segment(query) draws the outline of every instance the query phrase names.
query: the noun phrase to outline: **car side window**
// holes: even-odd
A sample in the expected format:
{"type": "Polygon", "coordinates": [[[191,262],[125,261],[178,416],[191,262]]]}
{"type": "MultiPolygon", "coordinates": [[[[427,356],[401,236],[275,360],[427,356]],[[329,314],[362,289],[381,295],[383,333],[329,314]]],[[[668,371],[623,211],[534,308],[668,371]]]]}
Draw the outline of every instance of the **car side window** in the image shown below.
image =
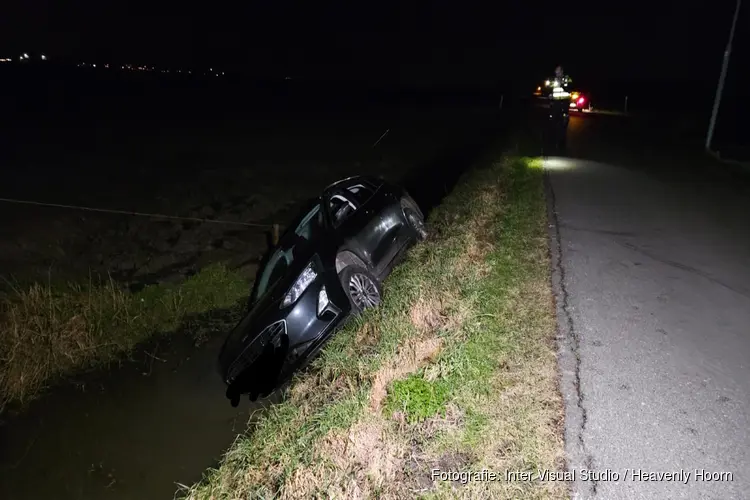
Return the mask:
{"type": "Polygon", "coordinates": [[[302,220],[295,230],[295,233],[301,238],[310,241],[322,231],[323,225],[322,213],[319,205],[316,205],[302,220]]]}
{"type": "Polygon", "coordinates": [[[348,194],[361,206],[365,204],[374,194],[374,191],[369,187],[365,185],[360,183],[361,184],[356,184],[347,188],[348,194]]]}
{"type": "Polygon", "coordinates": [[[339,225],[355,212],[356,208],[356,204],[342,192],[331,195],[329,202],[329,209],[335,226],[339,225]]]}

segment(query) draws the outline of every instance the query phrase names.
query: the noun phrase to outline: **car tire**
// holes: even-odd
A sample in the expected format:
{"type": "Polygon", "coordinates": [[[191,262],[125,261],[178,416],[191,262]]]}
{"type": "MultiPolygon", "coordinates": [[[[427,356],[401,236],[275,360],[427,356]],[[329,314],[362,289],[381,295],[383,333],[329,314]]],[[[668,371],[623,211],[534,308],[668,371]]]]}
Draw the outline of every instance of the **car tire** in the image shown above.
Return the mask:
{"type": "Polygon", "coordinates": [[[350,265],[343,269],[339,275],[340,280],[345,293],[355,313],[359,313],[366,309],[376,307],[380,304],[382,297],[382,289],[380,283],[371,272],[364,268],[356,265],[350,265]]]}
{"type": "Polygon", "coordinates": [[[414,230],[418,241],[424,241],[428,236],[424,220],[422,213],[412,200],[404,198],[402,201],[402,206],[405,218],[410,227],[414,230]]]}

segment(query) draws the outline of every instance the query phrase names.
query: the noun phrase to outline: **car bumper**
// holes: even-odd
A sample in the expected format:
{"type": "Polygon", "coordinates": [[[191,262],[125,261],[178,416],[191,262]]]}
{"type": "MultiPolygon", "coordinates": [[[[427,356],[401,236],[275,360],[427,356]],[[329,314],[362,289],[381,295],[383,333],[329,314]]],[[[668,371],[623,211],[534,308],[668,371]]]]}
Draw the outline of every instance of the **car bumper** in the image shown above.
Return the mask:
{"type": "Polygon", "coordinates": [[[252,340],[246,342],[235,356],[224,356],[226,361],[221,373],[226,385],[233,385],[243,373],[252,369],[254,364],[263,362],[262,357],[267,353],[271,344],[276,349],[286,346],[287,351],[283,356],[283,367],[296,364],[313,349],[317,342],[328,336],[349,313],[348,300],[343,304],[343,295],[334,272],[335,282],[323,275],[317,277],[294,304],[285,308],[279,308],[278,304],[271,307],[268,312],[255,322],[257,326],[249,328],[261,332],[254,336],[252,340]],[[325,308],[318,315],[318,304],[321,290],[325,287],[329,301],[325,308]],[[282,340],[281,336],[286,336],[287,342],[282,340]]]}

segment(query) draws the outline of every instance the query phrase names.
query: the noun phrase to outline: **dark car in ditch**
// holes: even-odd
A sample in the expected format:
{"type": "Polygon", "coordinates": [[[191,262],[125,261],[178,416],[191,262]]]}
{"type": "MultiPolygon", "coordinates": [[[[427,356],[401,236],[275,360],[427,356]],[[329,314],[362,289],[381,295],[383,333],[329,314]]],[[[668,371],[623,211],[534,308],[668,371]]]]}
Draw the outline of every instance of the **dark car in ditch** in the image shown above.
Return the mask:
{"type": "Polygon", "coordinates": [[[221,374],[228,387],[227,396],[236,407],[242,394],[249,394],[251,399],[270,393],[274,387],[314,357],[329,337],[352,315],[379,304],[382,296],[381,283],[409,247],[427,237],[422,210],[403,188],[374,177],[356,176],[339,181],[327,187],[320,196],[312,200],[288,228],[260,267],[253,289],[248,313],[227,337],[219,357],[221,374]]]}

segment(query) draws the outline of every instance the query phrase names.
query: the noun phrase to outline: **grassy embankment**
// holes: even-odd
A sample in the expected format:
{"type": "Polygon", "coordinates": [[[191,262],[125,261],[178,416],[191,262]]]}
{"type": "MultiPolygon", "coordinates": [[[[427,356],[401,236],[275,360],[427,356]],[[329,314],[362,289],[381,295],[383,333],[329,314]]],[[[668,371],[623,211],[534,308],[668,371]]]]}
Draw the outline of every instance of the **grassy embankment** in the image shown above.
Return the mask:
{"type": "Polygon", "coordinates": [[[15,286],[11,293],[0,295],[0,410],[9,402],[23,404],[39,393],[45,385],[72,373],[116,360],[142,342],[157,334],[192,329],[192,335],[203,334],[199,325],[191,324],[191,317],[215,310],[232,308],[249,293],[249,285],[245,279],[221,265],[211,265],[179,285],[155,285],[146,287],[138,293],[128,293],[111,281],[102,283],[71,284],[65,287],[37,283],[27,287],[15,286]]]}
{"type": "Polygon", "coordinates": [[[239,436],[217,469],[208,472],[201,483],[182,493],[192,498],[410,497],[420,495],[443,497],[566,498],[566,484],[558,482],[453,482],[433,480],[432,469],[470,471],[563,469],[562,404],[558,390],[554,341],[555,319],[550,288],[542,171],[537,160],[508,158],[469,173],[430,216],[431,238],[413,249],[406,260],[386,282],[384,306],[367,313],[337,334],[307,372],[295,378],[280,404],[272,406],[244,436],[239,436]]]}

